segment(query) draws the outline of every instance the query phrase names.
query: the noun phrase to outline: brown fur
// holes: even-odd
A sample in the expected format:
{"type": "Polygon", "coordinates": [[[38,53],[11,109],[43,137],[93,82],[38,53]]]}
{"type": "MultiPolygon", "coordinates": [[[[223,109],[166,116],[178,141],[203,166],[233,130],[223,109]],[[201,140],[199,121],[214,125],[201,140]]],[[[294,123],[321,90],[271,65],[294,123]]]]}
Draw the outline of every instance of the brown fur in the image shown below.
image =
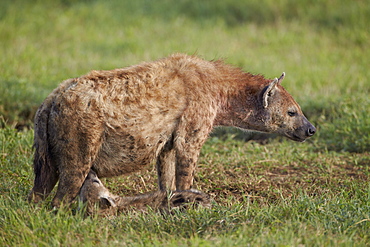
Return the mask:
{"type": "Polygon", "coordinates": [[[35,182],[29,197],[31,201],[37,202],[45,198],[51,191],[59,178],[59,185],[52,203],[57,208],[63,200],[68,203],[76,197],[91,168],[100,177],[108,177],[122,175],[141,170],[156,159],[160,190],[189,190],[192,186],[195,169],[200,150],[213,127],[218,125],[233,126],[244,129],[279,133],[297,141],[303,141],[314,134],[315,129],[304,116],[299,106],[280,84],[283,77],[273,80],[266,79],[260,75],[254,75],[225,64],[221,61],[206,61],[196,57],[178,54],[163,59],[126,68],[107,71],[93,71],[87,75],[65,81],[47,97],[36,113],[35,122],[35,151],[34,162],[35,182]]]}
{"type": "Polygon", "coordinates": [[[110,193],[93,171],[90,171],[80,191],[79,195],[82,202],[86,203],[88,214],[92,214],[97,209],[98,213],[104,215],[111,215],[130,210],[135,210],[144,211],[149,208],[153,210],[158,210],[162,212],[168,212],[173,208],[185,208],[190,205],[200,205],[204,207],[210,207],[210,203],[209,196],[196,190],[176,191],[169,193],[165,191],[158,191],[148,194],[130,197],[121,197],[110,193]],[[95,208],[96,204],[98,204],[100,208],[95,208]]]}

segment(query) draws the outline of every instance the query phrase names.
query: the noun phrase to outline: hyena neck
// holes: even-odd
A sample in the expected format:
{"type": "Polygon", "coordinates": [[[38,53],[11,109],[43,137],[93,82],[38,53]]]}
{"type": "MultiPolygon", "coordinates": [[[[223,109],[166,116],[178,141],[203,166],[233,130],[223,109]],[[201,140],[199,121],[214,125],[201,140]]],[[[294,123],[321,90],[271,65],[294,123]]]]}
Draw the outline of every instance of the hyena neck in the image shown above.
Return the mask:
{"type": "Polygon", "coordinates": [[[260,101],[261,93],[263,89],[270,82],[261,75],[253,75],[249,73],[241,72],[233,77],[225,84],[228,85],[227,90],[220,94],[221,99],[216,117],[214,122],[214,126],[227,126],[238,127],[243,129],[261,131],[265,131],[260,122],[264,116],[261,116],[262,105],[260,101]]]}

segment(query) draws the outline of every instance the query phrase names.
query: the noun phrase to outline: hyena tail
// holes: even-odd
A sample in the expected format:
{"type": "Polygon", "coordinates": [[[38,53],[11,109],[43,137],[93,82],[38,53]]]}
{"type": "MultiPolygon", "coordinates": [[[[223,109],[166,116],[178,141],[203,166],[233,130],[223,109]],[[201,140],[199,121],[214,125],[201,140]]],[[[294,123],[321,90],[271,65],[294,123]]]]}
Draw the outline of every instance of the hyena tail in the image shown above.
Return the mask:
{"type": "Polygon", "coordinates": [[[34,138],[34,147],[35,149],[33,165],[35,177],[34,181],[34,185],[31,191],[28,196],[28,200],[31,202],[37,203],[40,201],[45,199],[50,193],[54,187],[59,178],[58,174],[57,169],[52,163],[49,147],[48,132],[48,122],[50,113],[51,105],[51,99],[49,100],[47,99],[40,107],[37,112],[35,117],[34,138]]]}

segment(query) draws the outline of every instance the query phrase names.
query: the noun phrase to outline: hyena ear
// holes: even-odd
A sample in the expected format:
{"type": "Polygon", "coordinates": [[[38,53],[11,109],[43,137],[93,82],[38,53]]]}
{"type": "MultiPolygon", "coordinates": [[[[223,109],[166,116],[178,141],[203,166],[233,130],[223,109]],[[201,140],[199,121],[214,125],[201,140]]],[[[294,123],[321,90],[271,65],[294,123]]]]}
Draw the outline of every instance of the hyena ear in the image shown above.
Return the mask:
{"type": "Polygon", "coordinates": [[[278,80],[278,84],[282,84],[281,83],[285,76],[285,72],[283,72],[281,76],[280,76],[278,80]]]}
{"type": "Polygon", "coordinates": [[[90,170],[85,180],[90,179],[92,179],[97,178],[97,174],[92,170],[90,168],[90,170]]]}
{"type": "Polygon", "coordinates": [[[263,106],[265,108],[269,107],[268,106],[268,98],[272,95],[274,90],[275,90],[276,86],[281,83],[285,76],[285,72],[283,72],[281,76],[279,78],[275,78],[264,90],[262,98],[263,106]]]}
{"type": "Polygon", "coordinates": [[[267,108],[268,104],[268,98],[271,97],[271,96],[277,85],[279,81],[276,77],[268,86],[264,88],[262,98],[263,107],[266,108],[267,108]]]}
{"type": "Polygon", "coordinates": [[[117,207],[116,203],[114,202],[113,198],[112,198],[108,196],[103,196],[105,197],[101,197],[100,200],[100,205],[102,208],[117,207]]]}

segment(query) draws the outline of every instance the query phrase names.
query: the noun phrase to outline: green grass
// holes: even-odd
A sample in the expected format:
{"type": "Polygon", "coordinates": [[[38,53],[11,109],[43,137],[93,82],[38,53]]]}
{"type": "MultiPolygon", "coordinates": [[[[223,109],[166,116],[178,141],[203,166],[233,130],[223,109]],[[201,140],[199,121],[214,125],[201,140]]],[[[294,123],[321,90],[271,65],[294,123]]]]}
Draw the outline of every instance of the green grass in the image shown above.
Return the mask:
{"type": "MultiPolygon", "coordinates": [[[[35,1],[2,1],[0,16],[1,43],[0,72],[0,91],[4,93],[0,99],[0,114],[11,124],[30,127],[34,112],[49,92],[65,79],[82,75],[93,69],[110,69],[135,64],[141,61],[156,59],[175,52],[195,53],[208,59],[224,58],[226,61],[253,73],[262,73],[271,78],[278,76],[284,71],[288,74],[283,84],[301,104],[304,110],[317,125],[326,124],[328,115],[342,116],[340,107],[344,107],[360,118],[359,122],[364,123],[349,131],[345,130],[347,122],[334,124],[342,134],[351,135],[350,141],[358,143],[353,147],[329,145],[331,149],[339,150],[360,151],[368,150],[370,141],[368,125],[369,101],[367,96],[370,90],[368,64],[370,37],[367,27],[370,6],[363,1],[319,1],[313,5],[308,2],[302,2],[298,5],[293,1],[284,1],[278,4],[272,1],[249,1],[245,3],[238,1],[180,1],[175,5],[170,1],[143,1],[35,1]],[[360,108],[351,103],[357,99],[361,100],[360,108]],[[360,135],[365,135],[359,140],[355,139],[360,135]]],[[[331,128],[318,132],[332,136],[337,135],[331,128]]],[[[331,141],[324,137],[320,141],[331,141]]]]}
{"type": "MultiPolygon", "coordinates": [[[[369,183],[370,145],[370,90],[368,62],[370,42],[370,5],[365,1],[292,1],[253,0],[249,1],[228,0],[218,1],[167,0],[107,1],[76,1],[72,0],[46,1],[5,0],[0,2],[0,112],[1,118],[0,141],[0,246],[55,246],[59,245],[144,246],[248,246],[366,246],[370,240],[370,187],[369,183]],[[196,178],[196,187],[212,196],[214,204],[212,209],[197,209],[164,216],[154,212],[144,213],[131,213],[112,218],[84,217],[82,213],[63,209],[56,214],[49,209],[50,200],[39,206],[30,205],[24,200],[32,185],[32,119],[35,111],[47,95],[64,79],[80,76],[94,69],[113,69],[163,57],[175,52],[197,54],[207,59],[222,59],[253,73],[261,73],[270,78],[279,76],[284,70],[287,74],[284,85],[299,103],[310,120],[316,125],[318,132],[310,141],[300,144],[278,138],[263,144],[239,141],[249,135],[227,129],[228,135],[222,137],[223,130],[217,130],[203,148],[196,178]]],[[[122,195],[131,195],[156,189],[156,172],[154,167],[145,172],[103,181],[111,190],[122,195]]]]}
{"type": "MultiPolygon", "coordinates": [[[[222,141],[216,137],[211,138],[203,148],[196,179],[196,187],[210,194],[213,199],[213,207],[209,209],[194,209],[184,212],[175,211],[172,215],[162,215],[156,212],[142,213],[132,212],[109,218],[89,217],[85,218],[82,212],[63,209],[56,213],[50,210],[50,200],[38,206],[28,204],[24,199],[31,185],[32,176],[30,171],[32,131],[17,132],[9,128],[0,129],[0,137],[4,144],[1,155],[1,176],[4,185],[1,189],[0,212],[0,241],[3,246],[35,246],[81,245],[85,246],[100,245],[119,246],[126,245],[145,246],[149,245],[162,246],[212,246],[221,244],[228,246],[263,245],[291,246],[304,245],[332,246],[345,245],[365,246],[370,240],[368,230],[370,226],[370,216],[369,153],[358,154],[354,153],[314,152],[311,143],[297,145],[288,141],[267,144],[247,143],[230,139],[222,141]]],[[[105,181],[108,187],[116,193],[130,195],[155,189],[156,173],[153,168],[148,171],[123,178],[110,179],[105,181]]]]}

